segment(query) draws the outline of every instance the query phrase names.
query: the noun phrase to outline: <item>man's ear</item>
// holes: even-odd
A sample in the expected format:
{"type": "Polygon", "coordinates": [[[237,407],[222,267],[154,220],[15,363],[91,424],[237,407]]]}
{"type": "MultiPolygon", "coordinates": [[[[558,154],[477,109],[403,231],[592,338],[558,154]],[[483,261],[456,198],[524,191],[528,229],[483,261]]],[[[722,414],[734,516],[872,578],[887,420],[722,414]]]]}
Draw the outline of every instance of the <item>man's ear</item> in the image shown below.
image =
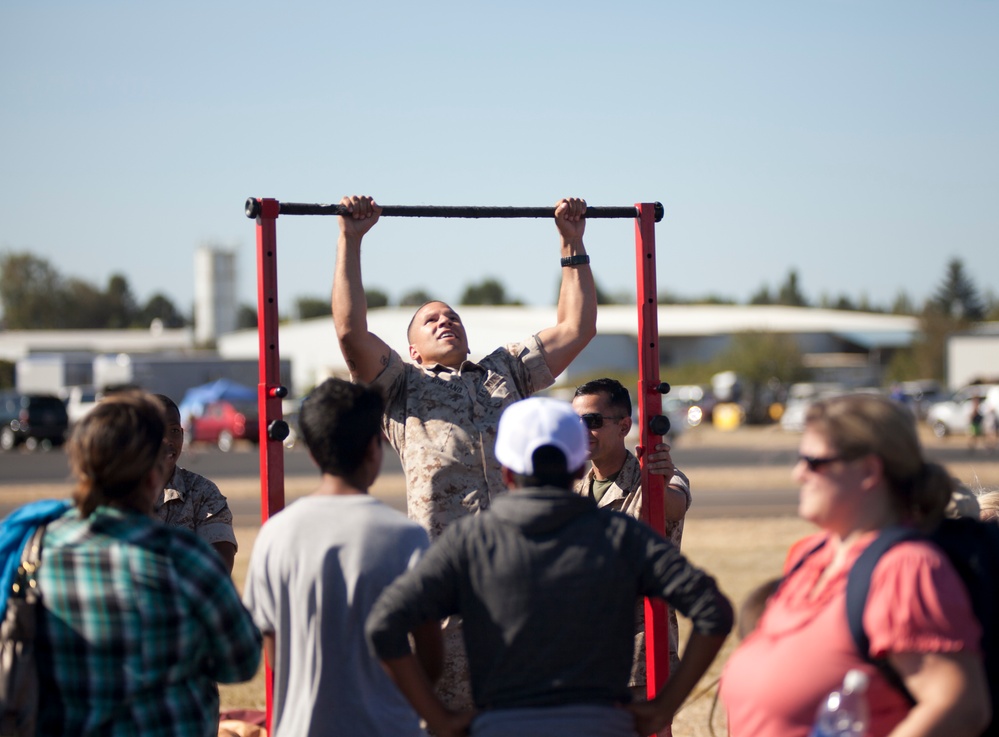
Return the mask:
{"type": "Polygon", "coordinates": [[[411,344],[409,347],[409,356],[414,362],[418,364],[422,364],[422,359],[418,351],[415,346],[411,344]]]}
{"type": "Polygon", "coordinates": [[[621,422],[622,433],[622,437],[627,436],[630,431],[632,427],[632,421],[631,416],[623,418],[621,422]]]}

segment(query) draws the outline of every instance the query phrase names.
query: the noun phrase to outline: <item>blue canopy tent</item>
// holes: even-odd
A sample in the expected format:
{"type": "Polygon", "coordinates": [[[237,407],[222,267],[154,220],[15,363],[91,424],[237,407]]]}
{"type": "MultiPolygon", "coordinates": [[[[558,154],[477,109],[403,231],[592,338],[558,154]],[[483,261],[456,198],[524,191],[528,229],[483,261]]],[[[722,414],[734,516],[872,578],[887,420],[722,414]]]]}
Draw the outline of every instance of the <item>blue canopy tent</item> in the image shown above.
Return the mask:
{"type": "Polygon", "coordinates": [[[213,402],[222,400],[233,401],[257,401],[257,389],[239,384],[227,379],[220,379],[213,382],[192,388],[187,391],[179,404],[179,408],[182,421],[186,426],[188,417],[201,417],[206,406],[213,402]]]}

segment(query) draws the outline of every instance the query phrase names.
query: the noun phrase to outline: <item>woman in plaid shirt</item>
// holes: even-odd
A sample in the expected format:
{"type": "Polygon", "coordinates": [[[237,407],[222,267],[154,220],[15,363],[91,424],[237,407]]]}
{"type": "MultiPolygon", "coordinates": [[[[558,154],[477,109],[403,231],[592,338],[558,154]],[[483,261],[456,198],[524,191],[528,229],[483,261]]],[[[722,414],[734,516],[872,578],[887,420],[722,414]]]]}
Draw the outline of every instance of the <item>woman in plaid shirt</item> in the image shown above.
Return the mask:
{"type": "Polygon", "coordinates": [[[152,510],[166,473],[165,422],[161,406],[149,394],[131,393],[107,397],[78,424],[68,445],[69,460],[76,482],[73,509],[49,524],[43,542],[39,581],[44,609],[39,628],[40,711],[38,735],[217,735],[219,706],[215,682],[239,682],[253,677],[260,661],[261,638],[216,553],[190,532],[169,528],[153,518],[152,510]]]}

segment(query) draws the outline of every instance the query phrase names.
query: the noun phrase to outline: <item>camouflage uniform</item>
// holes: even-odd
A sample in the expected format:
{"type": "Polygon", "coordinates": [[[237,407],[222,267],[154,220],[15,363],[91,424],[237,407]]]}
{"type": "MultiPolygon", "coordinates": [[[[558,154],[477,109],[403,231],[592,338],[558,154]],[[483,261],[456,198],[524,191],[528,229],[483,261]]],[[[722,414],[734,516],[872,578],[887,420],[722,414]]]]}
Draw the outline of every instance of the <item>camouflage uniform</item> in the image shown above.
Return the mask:
{"type": "Polygon", "coordinates": [[[432,541],[454,520],[488,507],[491,496],[505,491],[499,465],[494,456],[494,442],[500,414],[510,404],[552,385],[554,381],[535,336],[521,344],[512,344],[496,350],[477,363],[466,360],[457,370],[438,364],[420,366],[403,361],[396,351],[391,352],[388,364],[371,385],[382,388],[386,401],[385,432],[392,446],[400,456],[406,477],[408,515],[426,528],[432,541]]]}
{"type": "MultiPolygon", "coordinates": [[[[642,519],[641,468],[638,459],[629,451],[624,463],[616,478],[598,503],[598,507],[623,512],[637,519],[642,519]]],[[[634,662],[629,686],[646,687],[646,666],[644,604],[637,606],[634,662]]],[[[678,666],[678,625],[675,611],[670,606],[668,613],[670,673],[678,666]]],[[[679,550],[683,530],[684,518],[678,520],[665,520],[665,535],[679,550]]],[[[687,510],[691,503],[689,481],[685,475],[677,469],[667,485],[678,487],[685,493],[687,510]]],[[[575,490],[582,495],[589,495],[594,473],[592,467],[577,484],[575,490]]]]}
{"type": "Polygon", "coordinates": [[[190,530],[207,543],[230,542],[236,547],[237,543],[233,530],[233,517],[226,500],[215,483],[196,473],[178,466],[166,487],[160,494],[156,503],[154,513],[156,517],[168,525],[190,530]]]}
{"type": "MultiPolygon", "coordinates": [[[[386,401],[384,428],[388,441],[400,456],[406,478],[408,515],[426,529],[433,542],[451,522],[489,507],[491,497],[506,490],[493,450],[500,413],[509,405],[555,383],[536,335],[524,342],[501,347],[478,362],[464,361],[457,370],[438,364],[421,366],[406,362],[393,350],[386,367],[371,385],[382,388],[386,401]]],[[[445,654],[442,674],[436,688],[439,697],[452,709],[472,707],[467,664],[459,618],[451,617],[444,627],[445,654]]]]}

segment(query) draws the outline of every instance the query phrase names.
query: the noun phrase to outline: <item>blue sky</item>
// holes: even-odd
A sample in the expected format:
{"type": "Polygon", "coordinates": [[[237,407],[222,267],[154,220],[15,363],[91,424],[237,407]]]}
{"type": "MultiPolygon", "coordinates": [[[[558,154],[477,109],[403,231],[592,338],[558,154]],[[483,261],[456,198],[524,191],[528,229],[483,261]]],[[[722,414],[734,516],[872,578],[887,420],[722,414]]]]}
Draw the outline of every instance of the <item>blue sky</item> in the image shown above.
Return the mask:
{"type": "MultiPolygon", "coordinates": [[[[667,216],[657,229],[659,287],[687,297],[715,292],[743,301],[765,283],[774,288],[794,267],[807,297],[846,294],[888,304],[902,289],[918,301],[933,293],[950,258],[961,257],[981,290],[999,291],[999,1],[593,2],[283,2],[7,2],[0,7],[0,251],[31,251],[51,260],[62,273],[104,285],[110,273],[124,272],[140,300],[162,290],[187,312],[193,301],[193,249],[210,241],[239,251],[240,301],[255,303],[254,224],[242,214],[248,195],[294,202],[331,202],[348,193],[370,193],[386,205],[549,205],[564,195],[584,196],[594,206],[661,200],[667,216]]],[[[493,276],[530,304],[551,304],[559,275],[556,230],[547,221],[384,220],[367,236],[363,265],[366,283],[395,299],[416,287],[455,301],[466,284],[493,276]]],[[[329,294],[337,229],[335,218],[285,217],[278,218],[279,294],[285,311],[296,297],[329,294]]],[[[633,226],[625,221],[594,221],[585,237],[599,284],[609,292],[634,291],[633,226]]]]}

